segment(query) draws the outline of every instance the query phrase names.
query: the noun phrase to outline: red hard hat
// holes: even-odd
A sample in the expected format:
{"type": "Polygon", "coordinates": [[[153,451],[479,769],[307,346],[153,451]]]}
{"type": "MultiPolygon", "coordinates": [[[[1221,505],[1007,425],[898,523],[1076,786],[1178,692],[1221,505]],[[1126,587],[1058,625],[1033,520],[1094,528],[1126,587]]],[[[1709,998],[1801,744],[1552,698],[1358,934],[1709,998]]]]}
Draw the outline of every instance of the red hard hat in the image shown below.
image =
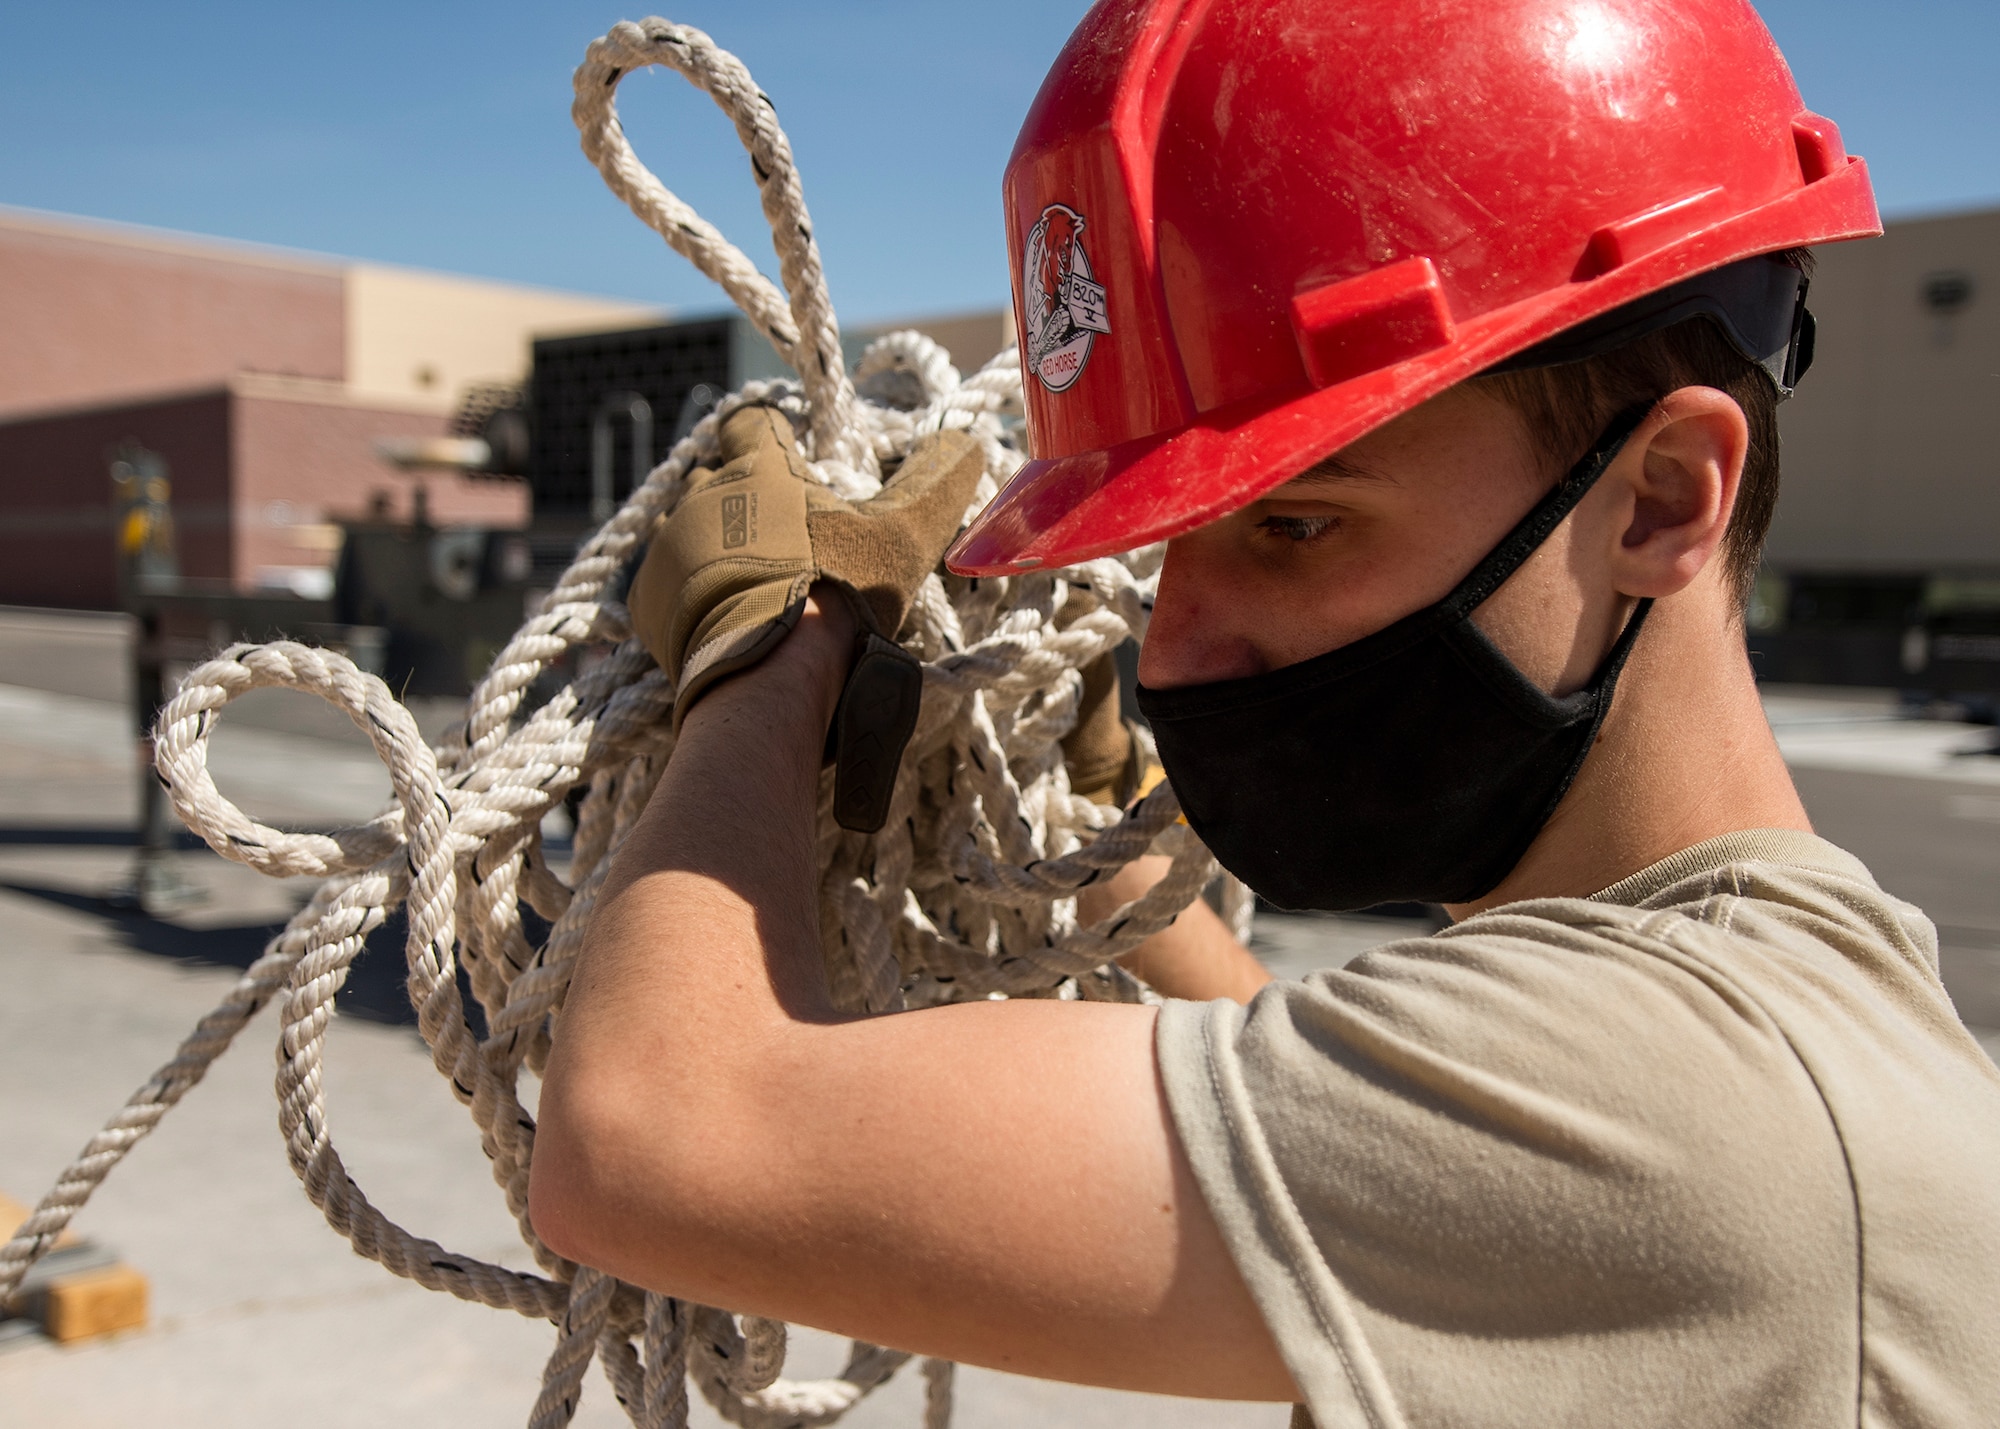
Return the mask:
{"type": "Polygon", "coordinates": [[[1835,124],[1806,110],[1781,55],[1748,0],[1100,0],[1072,37],[1039,92],[1008,167],[1004,188],[1032,458],[952,549],[950,568],[974,576],[1058,566],[1174,536],[1238,508],[1435,393],[1580,323],[1753,255],[1881,232],[1865,162],[1846,153],[1835,124]]]}

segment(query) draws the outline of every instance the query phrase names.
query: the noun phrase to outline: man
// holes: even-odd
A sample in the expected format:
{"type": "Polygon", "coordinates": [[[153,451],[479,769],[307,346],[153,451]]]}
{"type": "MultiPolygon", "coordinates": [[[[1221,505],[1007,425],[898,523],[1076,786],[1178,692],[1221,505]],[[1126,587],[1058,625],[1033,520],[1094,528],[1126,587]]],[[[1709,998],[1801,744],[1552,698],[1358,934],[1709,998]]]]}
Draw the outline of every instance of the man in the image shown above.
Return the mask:
{"type": "Polygon", "coordinates": [[[661,1291],[1016,1372],[1177,1394],[1301,1401],[1321,1424],[1974,1425],[2000,1406],[2000,1076],[1958,1024],[1937,977],[1934,929],[1811,831],[1763,718],[1742,647],[1742,598],[1776,491],[1774,406],[1810,360],[1802,248],[1877,230],[1865,169],[1802,103],[1759,20],[1742,0],[1209,0],[1117,0],[1088,15],[1036,101],[1006,182],[1035,459],[957,543],[955,570],[1004,574],[1168,539],[1140,695],[1189,818],[1227,865],[1280,904],[1334,909],[1411,897],[1447,903],[1456,925],[1298,983],[1269,983],[1198,904],[1144,952],[1165,1008],[1022,1000],[855,1019],[833,1013],[818,966],[813,825],[818,768],[844,687],[893,631],[965,488],[949,438],[912,456],[875,511],[851,512],[805,484],[784,418],[749,408],[725,428],[723,468],[663,526],[632,598],[636,617],[681,690],[677,752],[605,891],[561,1021],[543,1098],[532,1201],[536,1227],[556,1249],[661,1291]],[[783,516],[793,555],[759,567],[707,549],[703,512],[731,498],[783,516]]]}

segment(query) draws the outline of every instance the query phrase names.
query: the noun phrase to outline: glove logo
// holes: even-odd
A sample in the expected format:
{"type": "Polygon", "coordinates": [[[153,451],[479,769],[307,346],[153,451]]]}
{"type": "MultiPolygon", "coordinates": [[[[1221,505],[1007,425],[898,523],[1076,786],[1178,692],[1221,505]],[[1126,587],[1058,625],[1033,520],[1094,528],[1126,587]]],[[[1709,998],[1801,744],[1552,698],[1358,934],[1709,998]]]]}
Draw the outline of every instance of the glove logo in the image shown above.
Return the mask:
{"type": "Polygon", "coordinates": [[[1045,206],[1027,241],[1021,284],[1028,328],[1028,365],[1049,393],[1063,392],[1079,378],[1088,360],[1096,336],[1110,334],[1106,288],[1095,281],[1081,238],[1087,223],[1082,215],[1062,203],[1045,206]]]}
{"type": "Polygon", "coordinates": [[[721,509],[724,549],[743,548],[754,539],[752,524],[754,496],[734,493],[723,498],[721,509]]]}

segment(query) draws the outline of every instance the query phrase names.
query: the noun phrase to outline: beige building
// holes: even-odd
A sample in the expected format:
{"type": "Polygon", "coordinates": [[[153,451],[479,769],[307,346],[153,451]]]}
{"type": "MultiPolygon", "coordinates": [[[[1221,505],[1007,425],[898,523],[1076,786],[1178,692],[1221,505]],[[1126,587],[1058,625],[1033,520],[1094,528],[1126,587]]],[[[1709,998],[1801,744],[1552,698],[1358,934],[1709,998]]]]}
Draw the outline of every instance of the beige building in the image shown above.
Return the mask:
{"type": "Polygon", "coordinates": [[[2000,209],[1891,224],[1884,238],[1824,247],[1808,301],[1819,322],[1818,357],[1795,398],[1781,409],[1785,482],[1769,549],[1769,564],[1782,571],[1922,574],[1958,571],[2000,573],[2000,209]]]}
{"type": "Polygon", "coordinates": [[[529,375],[531,338],[642,325],[662,320],[662,309],[569,293],[371,264],[353,264],[345,272],[345,382],[356,398],[425,405],[447,412],[467,385],[479,382],[519,382],[529,375]]]}
{"type": "MultiPolygon", "coordinates": [[[[440,436],[468,384],[526,378],[532,337],[659,322],[661,310],[609,299],[335,259],[0,207],[0,603],[102,606],[115,602],[109,452],[135,440],[164,456],[172,471],[184,574],[225,578],[241,588],[294,585],[332,559],[335,518],[410,511],[415,485],[377,457],[379,440],[440,436]]],[[[440,524],[523,525],[530,512],[524,483],[433,475],[423,479],[431,517],[440,524]]]]}

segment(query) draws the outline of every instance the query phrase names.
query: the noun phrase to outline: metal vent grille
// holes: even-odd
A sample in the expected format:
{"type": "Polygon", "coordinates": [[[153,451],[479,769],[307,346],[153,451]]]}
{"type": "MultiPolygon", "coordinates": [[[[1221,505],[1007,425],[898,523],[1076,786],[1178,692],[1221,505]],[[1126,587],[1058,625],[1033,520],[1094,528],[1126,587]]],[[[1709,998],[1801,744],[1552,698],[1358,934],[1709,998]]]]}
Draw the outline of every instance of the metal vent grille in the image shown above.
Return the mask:
{"type": "MultiPolygon", "coordinates": [[[[741,341],[736,320],[722,318],[638,329],[535,341],[531,398],[534,422],[529,475],[537,515],[584,514],[591,500],[592,421],[601,403],[614,392],[634,392],[645,398],[656,415],[655,460],[664,455],[689,396],[699,386],[726,390],[733,382],[732,344],[741,341]]],[[[621,422],[614,429],[615,498],[630,494],[630,426],[621,422]]]]}

